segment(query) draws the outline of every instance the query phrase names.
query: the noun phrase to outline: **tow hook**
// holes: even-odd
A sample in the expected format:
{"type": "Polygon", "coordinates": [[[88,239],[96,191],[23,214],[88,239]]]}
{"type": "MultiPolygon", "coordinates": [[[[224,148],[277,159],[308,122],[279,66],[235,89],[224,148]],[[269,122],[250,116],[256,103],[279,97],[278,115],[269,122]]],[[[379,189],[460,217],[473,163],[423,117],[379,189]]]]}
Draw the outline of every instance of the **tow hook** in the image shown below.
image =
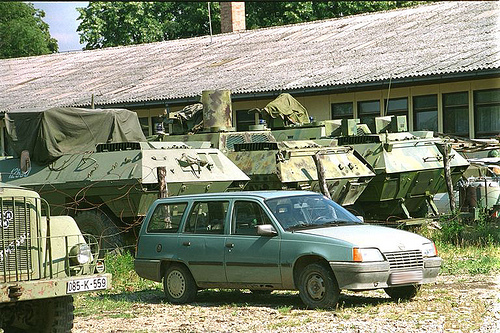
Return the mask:
{"type": "Polygon", "coordinates": [[[13,285],[15,286],[10,286],[8,289],[8,294],[9,298],[14,299],[18,299],[21,297],[22,293],[22,287],[18,285],[13,285]]]}

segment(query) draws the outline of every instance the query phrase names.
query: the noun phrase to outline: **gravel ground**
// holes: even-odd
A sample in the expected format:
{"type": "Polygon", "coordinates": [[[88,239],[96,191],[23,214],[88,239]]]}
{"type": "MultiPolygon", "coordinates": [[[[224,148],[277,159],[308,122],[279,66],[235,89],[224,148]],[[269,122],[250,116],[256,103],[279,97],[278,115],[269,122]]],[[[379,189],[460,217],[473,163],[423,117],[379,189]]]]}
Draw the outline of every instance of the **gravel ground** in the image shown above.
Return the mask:
{"type": "MultiPolygon", "coordinates": [[[[269,295],[254,295],[247,291],[219,291],[211,290],[199,292],[195,303],[187,305],[172,305],[165,302],[162,292],[157,290],[134,293],[127,296],[127,301],[133,303],[125,310],[104,310],[90,316],[76,316],[73,333],[162,332],[358,332],[500,332],[500,276],[474,275],[476,276],[440,276],[435,284],[424,286],[418,296],[410,302],[396,303],[390,300],[383,291],[373,291],[358,293],[344,292],[341,297],[338,310],[325,311],[305,309],[297,293],[276,291],[269,295]]],[[[123,295],[115,295],[116,300],[124,301],[123,295]]]]}

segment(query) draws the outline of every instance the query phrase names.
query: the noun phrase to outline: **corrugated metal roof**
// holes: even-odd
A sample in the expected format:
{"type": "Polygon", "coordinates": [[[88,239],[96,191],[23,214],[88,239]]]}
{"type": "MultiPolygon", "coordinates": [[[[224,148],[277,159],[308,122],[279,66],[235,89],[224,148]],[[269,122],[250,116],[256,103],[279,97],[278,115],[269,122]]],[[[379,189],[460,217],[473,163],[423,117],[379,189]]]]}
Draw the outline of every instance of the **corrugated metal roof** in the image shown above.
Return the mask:
{"type": "Polygon", "coordinates": [[[21,108],[89,105],[92,94],[99,105],[178,99],[193,97],[208,89],[230,89],[234,95],[311,88],[323,88],[400,79],[500,69],[500,47],[499,2],[440,2],[413,8],[367,14],[307,23],[225,34],[114,48],[63,53],[34,57],[0,60],[0,112],[21,108]]]}

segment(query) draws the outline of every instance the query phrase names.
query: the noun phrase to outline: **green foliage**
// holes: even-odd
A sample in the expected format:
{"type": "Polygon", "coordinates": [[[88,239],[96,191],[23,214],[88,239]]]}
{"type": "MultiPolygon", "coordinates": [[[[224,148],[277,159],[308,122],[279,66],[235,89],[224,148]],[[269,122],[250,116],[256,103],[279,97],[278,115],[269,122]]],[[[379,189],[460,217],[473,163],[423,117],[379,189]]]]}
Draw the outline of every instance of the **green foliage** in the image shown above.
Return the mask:
{"type": "Polygon", "coordinates": [[[298,23],[316,20],[347,16],[361,13],[379,11],[412,6],[423,2],[419,1],[317,1],[295,2],[246,2],[247,24],[247,29],[253,29],[263,27],[275,26],[298,23]]]}
{"type": "Polygon", "coordinates": [[[113,278],[111,293],[121,292],[127,292],[150,289],[161,289],[161,284],[141,278],[135,273],[134,266],[134,259],[130,252],[126,252],[123,254],[107,254],[105,258],[106,266],[106,272],[111,273],[113,278]]]}
{"type": "MultiPolygon", "coordinates": [[[[90,2],[86,8],[77,8],[80,14],[78,19],[82,21],[77,30],[80,34],[80,43],[86,43],[85,49],[92,49],[122,45],[128,45],[183,38],[209,34],[208,6],[206,2],[90,2]]],[[[210,2],[214,33],[220,32],[219,6],[217,2],[210,2]]]]}
{"type": "Polygon", "coordinates": [[[441,271],[443,274],[454,275],[459,275],[468,274],[472,275],[483,274],[491,274],[500,272],[500,247],[492,245],[482,247],[474,246],[458,246],[448,243],[437,242],[437,244],[439,255],[443,258],[443,263],[441,271]]]}
{"type": "Polygon", "coordinates": [[[44,11],[35,9],[31,3],[13,2],[0,2],[0,58],[7,58],[31,56],[53,53],[58,51],[57,41],[50,36],[48,25],[42,19],[45,15],[44,11]]]}
{"type": "MultiPolygon", "coordinates": [[[[209,34],[208,6],[206,2],[90,2],[86,8],[78,8],[81,22],[77,30],[80,34],[80,42],[86,44],[85,49],[92,49],[122,45],[127,45],[160,41],[199,36],[209,34]]],[[[405,7],[421,3],[417,1],[334,1],[318,2],[314,1],[292,2],[279,1],[275,2],[256,2],[245,2],[246,22],[247,29],[251,29],[297,23],[321,19],[332,18],[361,13],[405,7]]],[[[210,2],[210,6],[213,34],[220,33],[220,11],[218,2],[210,2]]]]}

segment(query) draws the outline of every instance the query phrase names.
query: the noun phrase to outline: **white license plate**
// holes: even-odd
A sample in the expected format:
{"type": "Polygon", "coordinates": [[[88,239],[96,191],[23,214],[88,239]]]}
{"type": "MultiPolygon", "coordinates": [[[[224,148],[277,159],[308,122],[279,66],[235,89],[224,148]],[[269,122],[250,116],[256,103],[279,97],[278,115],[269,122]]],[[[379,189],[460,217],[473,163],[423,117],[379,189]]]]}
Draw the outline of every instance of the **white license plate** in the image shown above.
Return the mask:
{"type": "Polygon", "coordinates": [[[421,271],[406,271],[402,272],[395,272],[391,274],[390,279],[390,284],[393,285],[403,284],[416,283],[421,283],[423,279],[423,272],[421,271]]]}
{"type": "Polygon", "coordinates": [[[107,277],[103,276],[104,277],[99,277],[89,278],[74,280],[67,282],[67,293],[74,293],[86,291],[101,290],[106,289],[108,284],[107,277]]]}

